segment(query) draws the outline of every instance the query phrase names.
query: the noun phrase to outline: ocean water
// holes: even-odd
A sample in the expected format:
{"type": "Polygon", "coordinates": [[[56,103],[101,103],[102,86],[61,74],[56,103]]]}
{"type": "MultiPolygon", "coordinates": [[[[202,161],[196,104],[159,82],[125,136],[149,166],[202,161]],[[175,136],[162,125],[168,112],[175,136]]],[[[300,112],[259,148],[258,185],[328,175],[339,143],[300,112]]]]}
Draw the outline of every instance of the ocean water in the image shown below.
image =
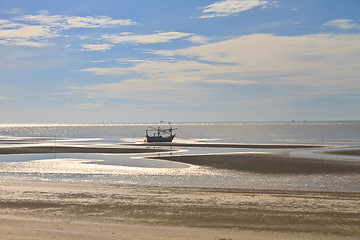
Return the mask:
{"type": "MultiPolygon", "coordinates": [[[[288,174],[259,174],[244,172],[224,170],[153,159],[147,159],[143,157],[169,154],[37,154],[15,155],[0,155],[0,181],[12,181],[21,180],[82,182],[106,184],[194,187],[242,188],[247,189],[276,189],[330,191],[347,191],[360,192],[360,174],[306,174],[300,175],[288,174]]],[[[232,143],[265,144],[302,144],[325,145],[332,149],[345,148],[360,148],[360,122],[261,122],[229,123],[176,123],[172,125],[177,131],[177,135],[173,142],[186,143],[232,143]]],[[[118,147],[124,144],[133,143],[141,145],[144,141],[145,130],[154,124],[74,124],[70,125],[50,124],[0,124],[0,147],[35,146],[44,145],[57,147],[61,145],[103,147],[118,147]]],[[[215,148],[174,148],[174,155],[246,152],[285,152],[295,155],[302,155],[317,158],[325,157],[319,150],[305,150],[239,149],[215,148]]],[[[336,156],[325,156],[346,161],[360,161],[360,157],[352,156],[336,156]]]]}
{"type": "MultiPolygon", "coordinates": [[[[360,143],[360,121],[351,121],[347,122],[256,122],[222,123],[176,123],[171,125],[178,129],[175,141],[206,141],[240,143],[281,143],[285,142],[296,143],[306,143],[310,142],[315,143],[360,143]]],[[[74,124],[70,125],[52,124],[0,124],[0,136],[46,137],[97,138],[122,142],[130,142],[143,141],[146,129],[151,126],[164,126],[160,124],[74,124]]]]}

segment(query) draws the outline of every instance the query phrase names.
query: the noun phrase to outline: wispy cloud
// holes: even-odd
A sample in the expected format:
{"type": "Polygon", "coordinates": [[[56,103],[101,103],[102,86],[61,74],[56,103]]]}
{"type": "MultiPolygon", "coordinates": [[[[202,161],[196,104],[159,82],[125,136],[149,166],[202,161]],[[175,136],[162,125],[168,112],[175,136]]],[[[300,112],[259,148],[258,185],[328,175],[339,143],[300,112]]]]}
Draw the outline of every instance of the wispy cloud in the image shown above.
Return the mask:
{"type": "Polygon", "coordinates": [[[0,96],[0,101],[3,100],[14,100],[14,98],[12,98],[4,96],[0,96]]]}
{"type": "Polygon", "coordinates": [[[123,43],[142,44],[147,44],[160,43],[169,42],[169,41],[190,36],[191,35],[193,35],[189,33],[175,32],[157,32],[159,33],[151,34],[141,34],[123,33],[119,35],[111,34],[107,34],[102,36],[103,39],[112,43],[117,44],[123,43]]]}
{"type": "MultiPolygon", "coordinates": [[[[41,10],[39,15],[28,15],[20,16],[7,20],[0,20],[0,44],[7,45],[12,45],[36,47],[41,47],[55,45],[54,38],[61,37],[68,37],[66,30],[78,28],[84,28],[89,30],[96,28],[106,29],[107,28],[116,28],[122,26],[136,25],[136,23],[128,19],[115,19],[105,16],[99,16],[95,17],[91,16],[84,17],[60,15],[49,15],[46,10],[41,10]]],[[[99,38],[90,37],[85,34],[75,37],[86,43],[80,44],[85,51],[105,51],[111,49],[116,44],[122,44],[126,43],[135,44],[143,44],[166,43],[178,39],[192,37],[187,40],[194,42],[205,43],[207,38],[194,36],[192,33],[187,33],[171,31],[169,32],[158,32],[150,34],[136,34],[128,32],[124,32],[119,34],[104,34],[99,38]]]]}
{"type": "MultiPolygon", "coordinates": [[[[178,103],[185,102],[190,104],[195,101],[210,101],[217,88],[228,85],[239,87],[249,85],[281,87],[279,86],[289,86],[317,89],[323,93],[333,94],[334,89],[342,89],[343,94],[347,92],[353,95],[354,89],[360,90],[360,83],[357,79],[360,75],[358,54],[360,56],[360,49],[357,44],[360,40],[360,35],[348,34],[339,35],[333,34],[325,34],[294,36],[277,36],[269,34],[252,34],[214,43],[210,43],[199,46],[170,51],[155,51],[151,53],[166,57],[164,60],[152,60],[135,62],[130,66],[104,68],[100,67],[83,69],[82,71],[101,75],[122,75],[122,81],[113,83],[106,83],[80,87],[73,87],[68,94],[78,94],[91,98],[131,98],[150,101],[162,101],[167,97],[178,103]],[[189,94],[188,89],[196,89],[196,96],[189,94]],[[141,75],[141,78],[125,78],[133,74],[141,75]],[[170,56],[173,60],[165,60],[170,56]],[[166,94],[159,96],[158,92],[166,94]],[[176,96],[183,94],[181,98],[176,96]],[[172,93],[175,97],[171,98],[172,93]]],[[[234,100],[239,97],[234,95],[234,100]]]]}
{"type": "Polygon", "coordinates": [[[224,1],[218,1],[210,5],[204,7],[202,11],[203,15],[199,17],[202,18],[206,18],[225,17],[238,14],[238,13],[247,11],[254,8],[259,7],[265,8],[269,5],[269,1],[257,0],[226,0],[224,1]]]}
{"type": "Polygon", "coordinates": [[[96,109],[102,106],[102,104],[100,103],[79,103],[77,104],[68,104],[65,106],[69,109],[86,110],[96,109]]]}
{"type": "Polygon", "coordinates": [[[212,84],[216,84],[216,83],[220,84],[224,84],[241,85],[249,85],[256,84],[260,83],[258,81],[250,80],[230,80],[224,79],[226,80],[205,80],[204,82],[212,84]]]}
{"type": "MultiPolygon", "coordinates": [[[[37,47],[43,47],[55,44],[49,40],[62,36],[62,31],[63,31],[75,28],[86,28],[90,29],[97,28],[115,28],[121,26],[135,25],[136,23],[128,19],[115,19],[105,16],[91,17],[93,16],[81,17],[77,16],[55,15],[48,15],[48,11],[42,10],[40,15],[28,15],[20,16],[7,20],[0,20],[0,44],[7,45],[15,45],[37,47]]],[[[90,50],[96,47],[93,43],[93,45],[83,47],[90,50]]],[[[103,49],[111,47],[109,45],[96,46],[103,49]]]]}
{"type": "MultiPolygon", "coordinates": [[[[233,67],[234,73],[236,68],[238,73],[248,73],[270,75],[288,75],[288,80],[293,80],[282,83],[287,84],[312,85],[327,82],[329,84],[342,84],[346,83],[345,79],[349,79],[350,75],[353,82],[360,74],[360,70],[355,66],[359,64],[359,60],[356,56],[355,52],[360,54],[360,49],[356,43],[360,41],[360,35],[348,34],[324,34],[293,36],[277,36],[269,34],[252,34],[214,43],[172,51],[161,51],[153,52],[166,56],[179,56],[198,59],[198,61],[229,64],[232,65],[223,65],[229,68],[233,67]],[[308,73],[310,75],[316,73],[324,76],[315,81],[311,77],[308,80],[290,77],[295,74],[299,75],[308,73]],[[329,82],[328,75],[332,75],[344,80],[343,82],[329,82]]],[[[277,82],[278,77],[274,77],[273,83],[277,82]]]]}
{"type": "Polygon", "coordinates": [[[125,99],[131,101],[139,102],[143,103],[144,102],[156,104],[156,103],[167,104],[195,105],[205,103],[213,93],[209,90],[195,85],[191,87],[186,83],[180,82],[167,81],[163,79],[151,81],[150,79],[144,79],[132,79],[111,83],[96,84],[80,87],[70,87],[66,95],[80,95],[83,97],[91,99],[125,99]]]}
{"type": "Polygon", "coordinates": [[[0,10],[1,13],[10,14],[22,14],[23,12],[23,10],[18,8],[13,8],[10,10],[3,10],[5,9],[0,10]]]}
{"type": "Polygon", "coordinates": [[[108,44],[83,44],[82,47],[83,45],[83,50],[90,51],[103,51],[111,49],[114,45],[108,44]]]}
{"type": "Polygon", "coordinates": [[[36,25],[29,25],[13,23],[9,21],[0,21],[0,43],[6,45],[17,45],[28,46],[39,47],[51,45],[47,40],[58,36],[57,33],[48,28],[44,26],[36,25]]]}
{"type": "Polygon", "coordinates": [[[337,19],[328,22],[322,25],[324,27],[330,27],[345,30],[356,29],[360,29],[360,24],[355,22],[354,20],[348,19],[337,19]]]}
{"type": "Polygon", "coordinates": [[[50,15],[49,11],[44,9],[43,10],[39,10],[38,13],[40,15],[50,15]]]}
{"type": "Polygon", "coordinates": [[[15,20],[36,23],[47,26],[52,27],[58,27],[62,29],[81,28],[111,28],[121,26],[125,26],[137,24],[129,19],[115,19],[105,16],[92,17],[92,16],[83,17],[77,16],[55,15],[26,15],[21,17],[15,18],[15,20]]]}
{"type": "Polygon", "coordinates": [[[196,35],[192,35],[194,36],[190,36],[187,40],[194,43],[204,44],[209,42],[210,39],[207,37],[196,35]]]}

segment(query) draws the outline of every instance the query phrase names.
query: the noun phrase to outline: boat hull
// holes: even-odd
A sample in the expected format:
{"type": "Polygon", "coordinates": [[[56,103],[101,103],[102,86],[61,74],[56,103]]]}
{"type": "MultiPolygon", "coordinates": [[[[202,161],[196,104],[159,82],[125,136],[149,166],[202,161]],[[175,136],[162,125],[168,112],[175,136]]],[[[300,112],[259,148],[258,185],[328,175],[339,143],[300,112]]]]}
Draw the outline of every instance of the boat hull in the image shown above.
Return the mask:
{"type": "Polygon", "coordinates": [[[172,142],[172,141],[176,134],[168,136],[165,137],[161,136],[146,136],[147,143],[148,142],[172,142]]]}

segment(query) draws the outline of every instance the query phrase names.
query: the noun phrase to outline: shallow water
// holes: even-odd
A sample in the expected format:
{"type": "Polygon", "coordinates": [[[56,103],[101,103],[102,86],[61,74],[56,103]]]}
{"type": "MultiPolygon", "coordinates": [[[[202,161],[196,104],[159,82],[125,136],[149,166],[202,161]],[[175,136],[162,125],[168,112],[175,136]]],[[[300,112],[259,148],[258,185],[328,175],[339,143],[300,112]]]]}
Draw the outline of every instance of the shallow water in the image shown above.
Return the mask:
{"type": "MultiPolygon", "coordinates": [[[[353,191],[360,192],[360,175],[354,174],[341,175],[337,174],[278,175],[274,174],[257,174],[244,172],[215,169],[161,160],[147,159],[142,157],[170,154],[169,152],[159,154],[30,154],[20,155],[0,155],[0,181],[27,180],[82,182],[109,184],[119,184],[165,186],[198,187],[269,189],[317,190],[326,191],[353,191]]],[[[187,143],[206,142],[212,142],[270,144],[279,143],[304,144],[325,144],[333,148],[346,147],[350,146],[358,148],[360,144],[360,122],[305,123],[254,123],[198,124],[177,124],[178,129],[178,135],[175,141],[187,143]]],[[[0,125],[0,147],[19,146],[61,146],[117,147],[125,143],[142,143],[144,131],[148,125],[137,124],[121,125],[105,125],[0,125]]],[[[294,155],[314,157],[324,157],[320,150],[298,150],[294,151],[286,150],[218,148],[171,148],[179,151],[170,153],[174,155],[183,154],[205,154],[247,152],[289,152],[294,155]]],[[[330,155],[333,159],[360,161],[359,157],[335,156],[330,155]]]]}

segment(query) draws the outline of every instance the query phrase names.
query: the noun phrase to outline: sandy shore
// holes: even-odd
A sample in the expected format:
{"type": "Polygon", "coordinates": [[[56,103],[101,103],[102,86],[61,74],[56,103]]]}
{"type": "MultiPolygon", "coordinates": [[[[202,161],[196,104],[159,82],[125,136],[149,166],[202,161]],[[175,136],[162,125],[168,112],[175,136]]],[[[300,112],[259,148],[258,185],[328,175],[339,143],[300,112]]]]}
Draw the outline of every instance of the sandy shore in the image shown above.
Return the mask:
{"type": "Polygon", "coordinates": [[[174,239],[209,239],[213,240],[228,239],[254,240],[259,239],[356,239],[360,234],[360,193],[284,191],[224,189],[127,186],[94,185],[86,184],[40,182],[1,182],[0,187],[0,233],[1,239],[174,239]]]}
{"type": "MultiPolygon", "coordinates": [[[[291,239],[295,240],[316,239],[345,239],[356,240],[360,234],[360,193],[338,192],[319,192],[264,190],[221,189],[100,185],[78,183],[45,182],[0,182],[0,239],[72,239],[194,239],[227,240],[291,239]]],[[[226,154],[159,157],[164,159],[217,168],[261,173],[280,174],[336,173],[356,174],[360,173],[360,164],[353,161],[317,160],[281,154],[263,154],[243,153],[241,154],[226,154]]],[[[137,153],[168,151],[164,148],[156,148],[146,145],[141,147],[97,148],[89,147],[58,146],[0,147],[0,154],[67,153],[137,153]]],[[[247,148],[270,148],[266,145],[246,145],[247,148]]],[[[340,150],[349,154],[354,154],[353,149],[340,150]]],[[[278,145],[274,148],[289,148],[288,145],[278,145]]]]}

